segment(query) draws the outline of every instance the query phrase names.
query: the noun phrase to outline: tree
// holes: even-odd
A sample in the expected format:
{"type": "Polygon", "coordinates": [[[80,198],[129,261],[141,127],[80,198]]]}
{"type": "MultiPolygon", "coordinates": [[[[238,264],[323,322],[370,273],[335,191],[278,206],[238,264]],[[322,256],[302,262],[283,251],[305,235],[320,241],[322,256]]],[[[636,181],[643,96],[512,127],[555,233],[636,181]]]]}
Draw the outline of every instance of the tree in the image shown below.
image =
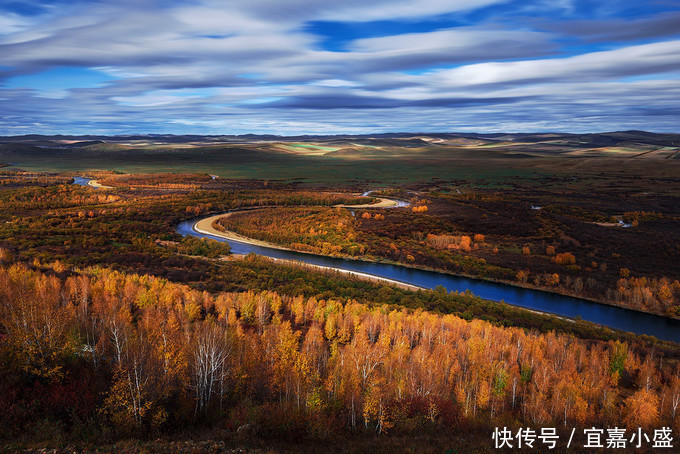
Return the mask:
{"type": "Polygon", "coordinates": [[[4,264],[11,263],[13,260],[13,256],[10,251],[6,248],[2,247],[0,247],[0,264],[6,263],[4,264]]]}
{"type": "Polygon", "coordinates": [[[546,283],[546,285],[553,286],[555,286],[559,284],[559,280],[560,280],[559,274],[555,273],[552,274],[547,276],[546,283]]]}
{"type": "Polygon", "coordinates": [[[675,420],[678,412],[678,408],[680,407],[680,376],[676,373],[673,377],[671,381],[671,401],[672,419],[675,420]]]}
{"type": "Polygon", "coordinates": [[[365,426],[368,427],[371,422],[375,422],[375,432],[379,435],[388,430],[392,425],[387,409],[386,400],[386,386],[385,381],[382,377],[375,380],[372,380],[366,390],[363,407],[363,414],[365,426]]]}
{"type": "Polygon", "coordinates": [[[565,253],[558,253],[553,259],[554,262],[560,265],[573,265],[576,263],[576,259],[574,255],[568,252],[563,252],[565,253]]]}
{"type": "Polygon", "coordinates": [[[14,293],[11,298],[0,298],[0,312],[3,316],[0,320],[0,334],[3,330],[7,341],[16,352],[20,367],[26,372],[35,376],[52,380],[59,380],[63,375],[63,368],[66,360],[74,356],[80,347],[78,337],[73,335],[69,327],[73,324],[72,314],[60,309],[59,295],[63,292],[61,282],[56,278],[43,275],[32,276],[24,267],[14,267],[17,282],[12,285],[14,293]]]}
{"type": "Polygon", "coordinates": [[[115,365],[113,384],[104,401],[103,411],[109,415],[114,423],[121,429],[126,430],[136,429],[140,432],[146,424],[155,428],[159,426],[167,419],[167,414],[160,404],[161,399],[165,396],[168,390],[162,384],[162,364],[155,355],[143,333],[139,333],[125,344],[121,362],[115,365]]]}
{"type": "Polygon", "coordinates": [[[628,358],[628,345],[619,341],[613,343],[613,347],[610,351],[610,360],[609,373],[612,375],[616,374],[617,382],[623,375],[625,369],[625,364],[628,358]]]}
{"type": "Polygon", "coordinates": [[[516,278],[519,282],[526,283],[528,279],[529,275],[529,271],[527,270],[521,270],[516,273],[516,278]]]}
{"type": "Polygon", "coordinates": [[[673,295],[671,290],[667,284],[665,283],[664,283],[660,285],[658,292],[658,299],[663,303],[667,304],[671,302],[672,300],[673,295]]]}
{"type": "Polygon", "coordinates": [[[626,426],[630,429],[636,429],[640,427],[647,429],[653,428],[657,424],[659,417],[659,399],[657,393],[651,390],[645,389],[641,389],[625,400],[625,406],[623,414],[626,426]]]}
{"type": "Polygon", "coordinates": [[[196,334],[196,338],[192,348],[191,358],[192,384],[196,399],[195,414],[204,413],[208,410],[214,395],[219,395],[221,405],[226,389],[226,380],[229,374],[228,360],[232,351],[232,341],[225,331],[219,327],[209,325],[204,327],[196,334]]]}

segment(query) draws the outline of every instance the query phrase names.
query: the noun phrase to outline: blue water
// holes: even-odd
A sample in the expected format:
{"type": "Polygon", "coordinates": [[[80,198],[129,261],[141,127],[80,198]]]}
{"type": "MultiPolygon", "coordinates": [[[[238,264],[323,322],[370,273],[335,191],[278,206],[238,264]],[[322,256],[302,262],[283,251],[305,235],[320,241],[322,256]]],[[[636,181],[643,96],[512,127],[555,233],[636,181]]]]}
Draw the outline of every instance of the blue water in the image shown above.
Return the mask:
{"type": "Polygon", "coordinates": [[[90,178],[80,177],[74,177],[74,181],[73,184],[84,186],[87,186],[89,182],[91,180],[90,178]]]}
{"type": "Polygon", "coordinates": [[[201,238],[205,237],[229,243],[234,254],[253,253],[268,257],[295,260],[311,264],[343,269],[365,273],[431,289],[442,284],[447,290],[463,292],[467,290],[482,298],[495,301],[500,301],[517,306],[574,318],[578,317],[591,322],[634,333],[651,335],[663,340],[680,342],[680,321],[645,313],[537,290],[527,289],[506,284],[450,275],[445,273],[414,269],[397,265],[338,258],[276,249],[239,242],[197,232],[193,229],[196,219],[180,222],[177,228],[178,233],[201,238]]]}

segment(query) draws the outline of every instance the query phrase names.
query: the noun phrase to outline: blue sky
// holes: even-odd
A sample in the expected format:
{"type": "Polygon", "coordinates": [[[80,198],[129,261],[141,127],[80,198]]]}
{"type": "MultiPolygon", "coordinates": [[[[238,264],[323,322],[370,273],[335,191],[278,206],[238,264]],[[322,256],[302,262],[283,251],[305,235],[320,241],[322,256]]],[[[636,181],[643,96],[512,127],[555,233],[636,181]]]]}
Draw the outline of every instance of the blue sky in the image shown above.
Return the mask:
{"type": "Polygon", "coordinates": [[[680,0],[588,0],[503,1],[499,0],[113,0],[103,1],[81,0],[0,1],[0,134],[127,134],[131,133],[220,134],[324,134],[398,132],[509,132],[554,131],[581,132],[635,129],[680,133],[680,0]]]}

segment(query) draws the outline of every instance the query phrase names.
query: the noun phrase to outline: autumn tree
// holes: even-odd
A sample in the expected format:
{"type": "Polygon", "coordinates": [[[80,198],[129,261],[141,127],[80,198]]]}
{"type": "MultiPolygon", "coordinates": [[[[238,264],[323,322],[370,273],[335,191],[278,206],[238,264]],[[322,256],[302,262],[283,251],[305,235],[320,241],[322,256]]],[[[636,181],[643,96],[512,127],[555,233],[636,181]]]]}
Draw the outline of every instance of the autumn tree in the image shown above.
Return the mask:
{"type": "Polygon", "coordinates": [[[11,270],[11,278],[6,281],[5,291],[10,292],[8,296],[0,299],[0,308],[2,312],[1,326],[7,341],[17,353],[20,366],[25,372],[40,377],[56,380],[63,376],[63,366],[67,359],[74,356],[80,347],[78,337],[71,333],[72,315],[60,308],[61,283],[56,277],[43,275],[34,275],[21,266],[14,266],[11,270]],[[28,283],[33,280],[33,285],[28,283]]]}
{"type": "Polygon", "coordinates": [[[0,247],[0,264],[4,264],[11,263],[13,260],[13,256],[9,249],[2,247],[0,247]]]}
{"type": "Polygon", "coordinates": [[[529,271],[525,270],[521,270],[516,273],[516,278],[519,282],[526,283],[528,279],[529,275],[529,271]]]}
{"type": "MultiPolygon", "coordinates": [[[[586,341],[571,334],[504,326],[477,319],[469,321],[455,315],[347,300],[281,295],[271,292],[205,292],[157,278],[101,269],[63,271],[69,277],[59,277],[54,266],[41,273],[18,265],[0,269],[0,385],[2,405],[17,399],[24,413],[60,398],[70,378],[85,375],[99,387],[91,401],[103,423],[117,434],[134,431],[145,436],[151,430],[194,424],[209,416],[221,424],[262,421],[262,415],[287,415],[296,430],[340,430],[362,425],[381,434],[392,429],[415,432],[426,426],[457,429],[512,420],[520,424],[603,425],[654,427],[658,424],[677,426],[680,406],[680,381],[676,364],[646,351],[642,343],[586,341]],[[227,423],[220,404],[233,403],[233,413],[227,423]],[[45,385],[55,392],[35,391],[45,385]],[[96,345],[97,357],[87,350],[96,345]]],[[[439,305],[453,297],[443,290],[408,295],[416,302],[436,300],[439,305]]],[[[650,286],[656,294],[662,284],[676,291],[676,283],[629,280],[626,287],[650,286]]],[[[7,404],[0,421],[7,425],[18,415],[15,404],[7,404]]],[[[393,295],[397,290],[384,286],[377,294],[393,295]]],[[[664,353],[674,351],[664,344],[664,353]]]]}
{"type": "Polygon", "coordinates": [[[628,428],[633,430],[639,427],[647,429],[653,428],[658,423],[659,415],[659,399],[657,394],[651,390],[641,389],[636,392],[625,400],[624,415],[624,422],[628,428]]]}
{"type": "Polygon", "coordinates": [[[208,409],[214,396],[218,396],[220,408],[227,389],[227,381],[230,371],[228,361],[232,351],[233,340],[223,328],[213,325],[208,325],[199,330],[193,343],[191,356],[192,386],[196,401],[195,414],[205,413],[208,409]]]}
{"type": "Polygon", "coordinates": [[[162,368],[161,363],[141,332],[141,336],[133,336],[125,346],[121,362],[115,365],[113,383],[104,401],[103,411],[107,414],[118,428],[128,431],[134,429],[141,430],[145,427],[156,428],[163,424],[167,418],[167,413],[161,403],[168,390],[162,386],[161,375],[162,368]]]}
{"type": "Polygon", "coordinates": [[[552,260],[556,263],[560,265],[574,265],[576,262],[575,256],[572,254],[568,252],[563,252],[565,253],[558,253],[558,254],[554,256],[552,260]]]}
{"type": "Polygon", "coordinates": [[[559,284],[560,278],[559,274],[555,273],[551,274],[546,276],[546,285],[551,286],[555,286],[559,284]]]}

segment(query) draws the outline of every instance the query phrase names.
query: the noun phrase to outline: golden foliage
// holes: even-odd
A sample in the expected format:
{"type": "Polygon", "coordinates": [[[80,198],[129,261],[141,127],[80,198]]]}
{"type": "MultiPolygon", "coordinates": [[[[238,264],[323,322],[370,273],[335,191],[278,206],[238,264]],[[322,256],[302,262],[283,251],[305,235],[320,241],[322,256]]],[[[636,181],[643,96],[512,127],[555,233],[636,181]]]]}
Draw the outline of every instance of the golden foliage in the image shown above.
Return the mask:
{"type": "Polygon", "coordinates": [[[188,418],[221,408],[225,402],[244,402],[254,398],[311,412],[332,408],[380,433],[407,421],[408,413],[402,406],[419,399],[425,404],[416,412],[422,420],[436,421],[454,401],[460,418],[496,421],[500,418],[514,418],[533,424],[563,423],[585,425],[606,423],[617,405],[625,410],[619,421],[629,426],[650,427],[669,420],[680,405],[680,380],[672,381],[679,369],[633,352],[623,343],[586,342],[568,335],[549,332],[544,334],[511,327],[500,327],[481,320],[467,321],[455,316],[387,307],[371,307],[359,303],[284,296],[269,292],[224,293],[213,295],[157,278],[97,269],[62,280],[17,265],[0,269],[0,321],[4,336],[0,338],[1,350],[17,361],[8,363],[24,373],[54,381],[61,380],[74,355],[94,365],[96,360],[103,380],[110,380],[99,411],[113,426],[125,431],[159,427],[172,418],[188,418]],[[189,415],[174,414],[180,402],[190,402],[189,415]],[[639,389],[631,396],[627,386],[633,376],[639,389]],[[667,404],[659,406],[661,392],[667,404]]]}

